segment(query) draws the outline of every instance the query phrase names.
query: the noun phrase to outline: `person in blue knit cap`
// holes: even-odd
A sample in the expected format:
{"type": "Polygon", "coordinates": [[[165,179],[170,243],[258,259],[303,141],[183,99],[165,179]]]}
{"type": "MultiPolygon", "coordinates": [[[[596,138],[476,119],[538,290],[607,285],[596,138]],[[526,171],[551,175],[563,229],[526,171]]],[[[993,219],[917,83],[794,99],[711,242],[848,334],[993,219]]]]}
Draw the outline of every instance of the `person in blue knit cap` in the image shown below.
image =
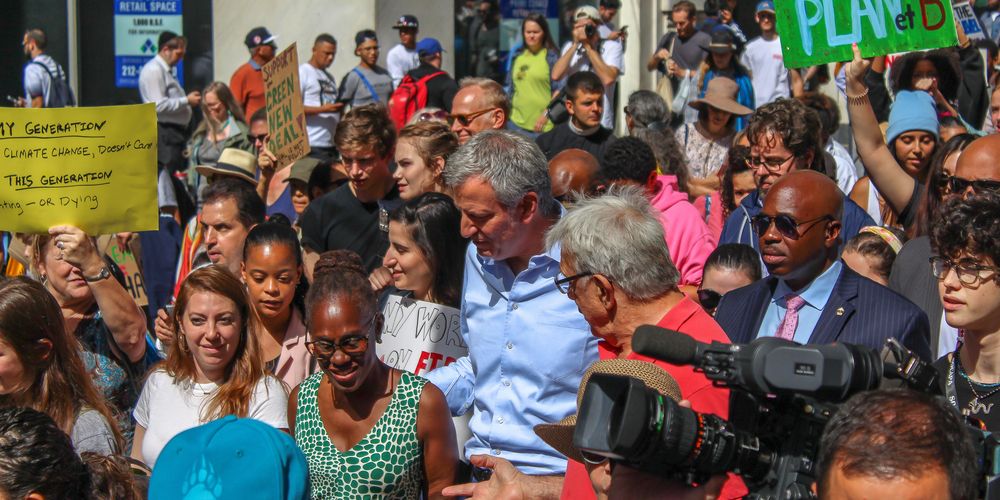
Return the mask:
{"type": "Polygon", "coordinates": [[[250,418],[238,418],[231,415],[182,432],[171,439],[161,453],[152,474],[149,489],[149,500],[179,499],[244,500],[254,498],[263,498],[279,500],[304,500],[310,498],[310,491],[306,458],[290,436],[265,423],[250,418]]]}
{"type": "MultiPolygon", "coordinates": [[[[886,182],[876,172],[871,180],[868,175],[858,180],[850,195],[852,200],[867,211],[878,225],[907,228],[916,220],[917,202],[898,207],[889,202],[894,196],[884,197],[880,189],[897,189],[901,185],[909,185],[914,191],[911,200],[919,200],[915,192],[917,187],[925,184],[932,156],[939,146],[939,122],[934,100],[928,92],[902,90],[897,93],[891,109],[883,147],[867,153],[859,144],[859,152],[862,161],[868,170],[878,170],[878,165],[894,160],[898,167],[892,167],[898,178],[904,174],[913,179],[914,183],[886,182]]],[[[855,128],[855,141],[860,133],[855,128]]]]}

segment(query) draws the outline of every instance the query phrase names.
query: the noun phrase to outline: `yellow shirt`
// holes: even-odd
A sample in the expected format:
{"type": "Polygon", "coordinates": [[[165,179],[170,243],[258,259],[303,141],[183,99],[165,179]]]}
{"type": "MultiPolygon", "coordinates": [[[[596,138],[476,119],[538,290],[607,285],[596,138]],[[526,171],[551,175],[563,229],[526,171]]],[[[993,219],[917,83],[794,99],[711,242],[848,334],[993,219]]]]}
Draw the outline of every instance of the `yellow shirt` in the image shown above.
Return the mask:
{"type": "MultiPolygon", "coordinates": [[[[551,84],[550,69],[546,59],[547,49],[542,48],[536,55],[525,49],[515,60],[511,67],[513,73],[512,84],[514,88],[512,104],[512,112],[511,121],[522,129],[533,130],[536,122],[545,110],[551,99],[551,84]]],[[[549,121],[542,131],[548,131],[554,126],[549,121]]]]}

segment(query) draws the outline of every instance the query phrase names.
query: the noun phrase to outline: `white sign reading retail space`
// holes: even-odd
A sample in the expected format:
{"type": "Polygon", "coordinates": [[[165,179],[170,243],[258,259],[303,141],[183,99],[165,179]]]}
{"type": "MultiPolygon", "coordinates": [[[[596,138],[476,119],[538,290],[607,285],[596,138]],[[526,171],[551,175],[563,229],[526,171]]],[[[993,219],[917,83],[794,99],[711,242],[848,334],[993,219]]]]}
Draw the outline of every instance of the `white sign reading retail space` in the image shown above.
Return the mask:
{"type": "MultiPolygon", "coordinates": [[[[158,39],[161,32],[170,31],[183,36],[182,0],[114,0],[114,23],[116,86],[120,88],[138,88],[139,73],[143,65],[158,53],[158,39]]],[[[183,85],[182,64],[175,67],[179,82],[183,85]]]]}

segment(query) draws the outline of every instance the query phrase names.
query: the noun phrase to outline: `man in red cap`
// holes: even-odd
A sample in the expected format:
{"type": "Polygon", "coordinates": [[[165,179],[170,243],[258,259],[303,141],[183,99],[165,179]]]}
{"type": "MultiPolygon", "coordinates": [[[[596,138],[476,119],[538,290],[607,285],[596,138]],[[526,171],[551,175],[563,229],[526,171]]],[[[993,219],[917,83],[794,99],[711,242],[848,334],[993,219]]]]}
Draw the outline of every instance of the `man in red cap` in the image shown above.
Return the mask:
{"type": "Polygon", "coordinates": [[[245,43],[251,55],[250,60],[235,71],[231,78],[230,88],[234,97],[243,109],[246,116],[251,116],[259,109],[265,107],[265,88],[261,70],[262,66],[274,58],[277,48],[275,41],[276,37],[263,27],[252,28],[246,37],[245,43]]]}

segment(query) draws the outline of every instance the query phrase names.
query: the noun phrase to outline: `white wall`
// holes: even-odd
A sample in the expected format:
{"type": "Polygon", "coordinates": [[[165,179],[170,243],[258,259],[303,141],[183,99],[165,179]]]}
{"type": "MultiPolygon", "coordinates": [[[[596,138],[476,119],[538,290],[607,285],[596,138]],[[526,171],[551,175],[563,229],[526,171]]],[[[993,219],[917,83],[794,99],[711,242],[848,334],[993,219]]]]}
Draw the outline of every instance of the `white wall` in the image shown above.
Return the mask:
{"type": "Polygon", "coordinates": [[[286,48],[293,42],[297,42],[300,65],[311,57],[312,43],[317,35],[324,32],[333,35],[338,40],[338,49],[334,62],[329,71],[339,83],[343,75],[356,65],[358,60],[354,53],[354,35],[358,30],[375,27],[375,0],[296,0],[292,1],[256,0],[249,2],[242,0],[213,0],[214,79],[228,83],[233,72],[250,58],[244,42],[247,32],[254,27],[263,26],[276,36],[279,50],[286,48]]]}
{"type": "Polygon", "coordinates": [[[438,39],[446,51],[444,55],[444,69],[451,72],[453,68],[454,17],[452,0],[298,0],[281,2],[273,0],[213,0],[214,65],[215,79],[226,82],[237,68],[248,60],[249,54],[243,42],[247,32],[257,26],[264,26],[277,36],[279,51],[297,41],[300,65],[311,57],[312,43],[317,35],[324,32],[332,35],[338,40],[338,48],[334,63],[328,71],[339,81],[359,60],[354,54],[354,34],[361,29],[375,29],[379,35],[381,48],[380,65],[385,66],[385,59],[389,49],[398,43],[398,35],[392,26],[401,14],[417,15],[421,25],[419,37],[432,36],[438,39]]]}

